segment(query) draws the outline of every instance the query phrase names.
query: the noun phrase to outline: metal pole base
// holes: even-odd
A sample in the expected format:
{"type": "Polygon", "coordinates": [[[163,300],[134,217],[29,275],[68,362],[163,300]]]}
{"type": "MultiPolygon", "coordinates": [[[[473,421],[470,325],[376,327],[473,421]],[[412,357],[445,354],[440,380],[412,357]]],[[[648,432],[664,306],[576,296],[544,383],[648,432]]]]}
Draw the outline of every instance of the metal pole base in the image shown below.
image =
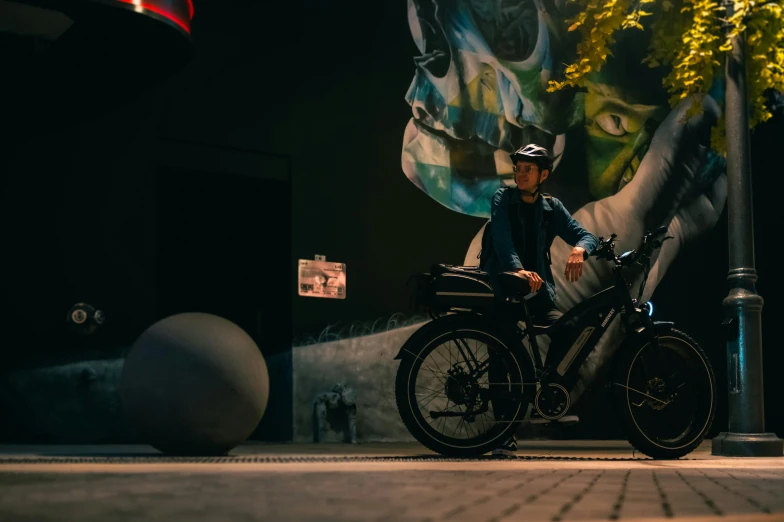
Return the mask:
{"type": "Polygon", "coordinates": [[[732,457],[782,457],[784,454],[784,440],[777,437],[775,433],[741,433],[723,432],[712,439],[712,455],[732,457]]]}

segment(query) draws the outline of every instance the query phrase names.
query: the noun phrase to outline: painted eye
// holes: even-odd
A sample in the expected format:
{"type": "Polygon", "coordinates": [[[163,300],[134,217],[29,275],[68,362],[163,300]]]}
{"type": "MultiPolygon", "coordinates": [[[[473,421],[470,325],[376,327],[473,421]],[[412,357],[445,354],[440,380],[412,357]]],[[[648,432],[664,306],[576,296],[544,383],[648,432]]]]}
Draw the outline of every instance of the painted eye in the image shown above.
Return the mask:
{"type": "Polygon", "coordinates": [[[629,124],[627,116],[609,113],[603,113],[596,116],[595,119],[596,124],[604,131],[614,136],[621,136],[628,133],[629,124]]]}

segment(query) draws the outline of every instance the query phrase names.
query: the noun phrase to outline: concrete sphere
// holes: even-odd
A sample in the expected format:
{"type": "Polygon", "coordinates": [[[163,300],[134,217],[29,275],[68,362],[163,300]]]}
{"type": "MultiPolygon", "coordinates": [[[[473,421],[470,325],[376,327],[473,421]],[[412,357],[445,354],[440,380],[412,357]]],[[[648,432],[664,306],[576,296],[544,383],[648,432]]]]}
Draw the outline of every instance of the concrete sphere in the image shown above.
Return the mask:
{"type": "Polygon", "coordinates": [[[221,455],[246,440],[261,420],[267,405],[269,390],[269,378],[266,363],[257,346],[248,334],[235,324],[221,317],[202,313],[184,313],[165,318],[149,327],[134,343],[126,359],[122,372],[120,388],[126,414],[139,432],[142,442],[148,443],[165,453],[195,455],[221,455]]]}

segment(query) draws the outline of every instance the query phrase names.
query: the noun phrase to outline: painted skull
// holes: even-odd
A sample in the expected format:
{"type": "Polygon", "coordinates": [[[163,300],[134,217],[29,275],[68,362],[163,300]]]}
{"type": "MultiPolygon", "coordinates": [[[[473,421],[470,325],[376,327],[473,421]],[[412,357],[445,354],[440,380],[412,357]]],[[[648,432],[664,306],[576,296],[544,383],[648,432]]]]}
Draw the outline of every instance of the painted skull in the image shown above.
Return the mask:
{"type": "MultiPolygon", "coordinates": [[[[555,168],[547,189],[572,207],[613,194],[632,177],[654,128],[666,110],[666,99],[658,82],[630,85],[626,65],[605,68],[581,93],[571,90],[547,93],[548,80],[562,78],[565,65],[573,60],[577,33],[567,33],[565,20],[573,15],[562,0],[408,0],[408,16],[411,33],[421,54],[415,58],[416,73],[405,98],[414,112],[403,137],[402,169],[411,181],[440,203],[460,213],[488,217],[491,197],[499,186],[514,184],[510,151],[531,142],[547,147],[554,154],[555,168]],[[557,168],[571,155],[568,168],[557,168]]],[[[645,51],[645,45],[635,44],[638,51],[645,51]]]]}

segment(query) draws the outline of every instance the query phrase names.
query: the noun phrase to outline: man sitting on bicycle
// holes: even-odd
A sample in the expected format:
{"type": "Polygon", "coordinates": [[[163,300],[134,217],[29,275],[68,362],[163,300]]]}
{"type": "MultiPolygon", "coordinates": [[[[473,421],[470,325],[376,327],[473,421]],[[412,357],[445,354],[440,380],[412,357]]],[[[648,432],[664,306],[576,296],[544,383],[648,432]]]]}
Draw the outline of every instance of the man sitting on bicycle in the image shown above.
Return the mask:
{"type": "MultiPolygon", "coordinates": [[[[550,263],[550,248],[555,236],[560,237],[568,244],[574,247],[568,259],[565,269],[565,275],[568,281],[575,282],[582,276],[584,260],[594,251],[598,244],[597,238],[582,227],[570,214],[558,199],[540,192],[540,186],[548,177],[552,169],[552,157],[546,148],[533,144],[528,144],[511,154],[515,176],[516,187],[503,187],[497,190],[493,197],[491,207],[492,253],[482,267],[489,273],[514,272],[529,285],[530,292],[540,292],[528,301],[529,312],[536,324],[550,325],[563,315],[556,306],[556,289],[550,263]]],[[[504,455],[516,450],[516,442],[513,438],[493,453],[504,455]]],[[[577,422],[577,417],[572,415],[560,418],[561,422],[577,422]]]]}

